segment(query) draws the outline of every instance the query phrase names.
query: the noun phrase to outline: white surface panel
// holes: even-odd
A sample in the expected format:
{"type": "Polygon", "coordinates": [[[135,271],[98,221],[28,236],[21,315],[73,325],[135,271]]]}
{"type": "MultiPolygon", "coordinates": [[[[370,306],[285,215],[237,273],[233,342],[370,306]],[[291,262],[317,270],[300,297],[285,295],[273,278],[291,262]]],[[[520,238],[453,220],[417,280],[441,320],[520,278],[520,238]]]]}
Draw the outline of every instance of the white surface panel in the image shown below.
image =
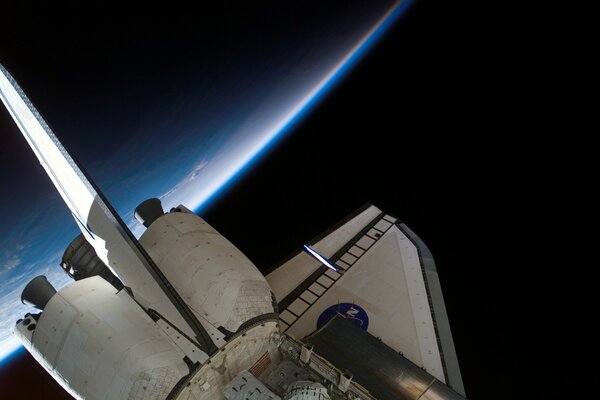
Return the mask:
{"type": "MultiPolygon", "coordinates": [[[[316,270],[321,264],[316,260],[304,252],[298,252],[300,253],[267,275],[266,278],[274,293],[277,300],[280,301],[316,270]]],[[[359,232],[381,212],[376,206],[370,206],[355,217],[343,224],[328,235],[313,245],[311,246],[324,257],[329,258],[359,232]]]]}
{"type": "MultiPolygon", "coordinates": [[[[318,298],[308,306],[302,308],[301,313],[294,312],[300,318],[285,320],[290,325],[285,332],[301,339],[317,329],[317,322],[321,313],[333,305],[341,303],[350,303],[358,305],[366,311],[369,319],[368,332],[381,340],[392,348],[403,353],[410,360],[444,382],[445,378],[422,267],[417,248],[401,230],[382,218],[374,226],[387,230],[380,234],[377,240],[367,237],[363,242],[369,249],[357,258],[346,253],[340,258],[354,262],[337,280],[331,280],[329,270],[319,276],[309,289],[318,298]]],[[[296,299],[288,308],[296,307],[296,299]]],[[[283,316],[288,310],[283,310],[283,316]]]]}

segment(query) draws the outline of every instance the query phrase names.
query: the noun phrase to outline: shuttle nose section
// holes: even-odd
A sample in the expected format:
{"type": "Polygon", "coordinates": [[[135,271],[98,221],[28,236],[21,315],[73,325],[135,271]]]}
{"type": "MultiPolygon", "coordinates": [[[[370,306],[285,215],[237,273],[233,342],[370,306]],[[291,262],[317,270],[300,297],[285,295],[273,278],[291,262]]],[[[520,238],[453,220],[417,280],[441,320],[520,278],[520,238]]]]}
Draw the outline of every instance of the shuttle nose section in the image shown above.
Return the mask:
{"type": "Polygon", "coordinates": [[[32,306],[37,308],[43,310],[46,305],[56,292],[56,290],[44,275],[40,275],[29,282],[24,289],[21,296],[21,300],[23,304],[32,306]]]}

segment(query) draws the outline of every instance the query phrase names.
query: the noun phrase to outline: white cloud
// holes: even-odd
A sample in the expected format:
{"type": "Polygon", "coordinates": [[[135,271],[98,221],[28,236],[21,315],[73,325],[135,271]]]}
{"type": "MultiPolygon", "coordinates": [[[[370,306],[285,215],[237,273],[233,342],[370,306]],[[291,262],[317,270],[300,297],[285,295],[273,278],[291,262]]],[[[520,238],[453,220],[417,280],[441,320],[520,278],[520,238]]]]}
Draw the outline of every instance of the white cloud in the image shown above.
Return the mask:
{"type": "Polygon", "coordinates": [[[213,160],[208,160],[204,159],[197,164],[196,164],[186,176],[173,187],[159,197],[163,205],[164,210],[168,211],[171,207],[175,207],[181,204],[188,206],[186,203],[188,199],[188,189],[193,185],[199,186],[196,180],[201,181],[203,180],[198,178],[206,178],[204,173],[206,168],[213,160]]]}
{"type": "Polygon", "coordinates": [[[22,261],[21,259],[15,256],[14,256],[8,260],[9,261],[4,262],[4,269],[9,271],[20,265],[22,261]]]}

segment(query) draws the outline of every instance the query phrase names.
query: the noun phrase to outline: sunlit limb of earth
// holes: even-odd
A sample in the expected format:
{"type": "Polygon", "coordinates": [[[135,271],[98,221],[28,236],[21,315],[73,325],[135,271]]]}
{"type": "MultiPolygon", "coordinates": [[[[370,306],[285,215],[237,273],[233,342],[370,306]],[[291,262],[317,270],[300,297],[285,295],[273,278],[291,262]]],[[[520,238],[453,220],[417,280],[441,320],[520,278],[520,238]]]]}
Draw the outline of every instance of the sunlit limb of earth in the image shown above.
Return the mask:
{"type": "MultiPolygon", "coordinates": [[[[298,121],[310,111],[361,58],[399,17],[409,8],[413,0],[397,1],[339,60],[326,67],[321,75],[317,75],[310,81],[303,83],[304,89],[296,92],[283,101],[279,98],[267,99],[253,114],[251,118],[239,125],[228,141],[209,159],[199,160],[183,179],[166,192],[159,194],[166,210],[181,203],[198,212],[208,205],[223,190],[271,148],[298,121]]],[[[0,294],[0,363],[22,346],[11,333],[15,321],[23,316],[29,309],[20,303],[20,293],[24,285],[33,277],[40,274],[46,274],[56,287],[60,288],[69,282],[57,265],[63,250],[58,248],[55,254],[44,255],[43,267],[32,267],[17,274],[8,268],[0,273],[4,288],[0,294]],[[9,276],[1,276],[3,272],[9,276]]],[[[142,233],[141,225],[132,222],[131,215],[123,215],[137,237],[142,233]]],[[[68,235],[72,235],[71,230],[63,230],[63,236],[55,235],[54,241],[68,243],[68,235]]],[[[26,266],[15,263],[20,269],[26,266]]]]}

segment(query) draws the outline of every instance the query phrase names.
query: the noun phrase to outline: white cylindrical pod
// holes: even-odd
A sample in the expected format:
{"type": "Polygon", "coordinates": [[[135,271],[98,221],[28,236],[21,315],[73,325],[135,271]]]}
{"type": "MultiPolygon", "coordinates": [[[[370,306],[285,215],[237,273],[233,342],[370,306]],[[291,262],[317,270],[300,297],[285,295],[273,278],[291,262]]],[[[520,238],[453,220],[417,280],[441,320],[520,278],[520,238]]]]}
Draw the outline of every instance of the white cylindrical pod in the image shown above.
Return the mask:
{"type": "Polygon", "coordinates": [[[27,318],[18,322],[14,332],[38,362],[76,399],[112,399],[165,399],[190,372],[184,354],[125,291],[117,292],[114,287],[99,277],[92,277],[72,283],[58,292],[48,301],[37,323],[27,318]]]}
{"type": "Polygon", "coordinates": [[[268,319],[277,320],[273,297],[270,288],[263,275],[243,253],[201,218],[179,205],[176,211],[166,214],[155,220],[139,239],[141,244],[191,309],[200,317],[222,332],[237,333],[244,323],[248,324],[268,319]]]}

